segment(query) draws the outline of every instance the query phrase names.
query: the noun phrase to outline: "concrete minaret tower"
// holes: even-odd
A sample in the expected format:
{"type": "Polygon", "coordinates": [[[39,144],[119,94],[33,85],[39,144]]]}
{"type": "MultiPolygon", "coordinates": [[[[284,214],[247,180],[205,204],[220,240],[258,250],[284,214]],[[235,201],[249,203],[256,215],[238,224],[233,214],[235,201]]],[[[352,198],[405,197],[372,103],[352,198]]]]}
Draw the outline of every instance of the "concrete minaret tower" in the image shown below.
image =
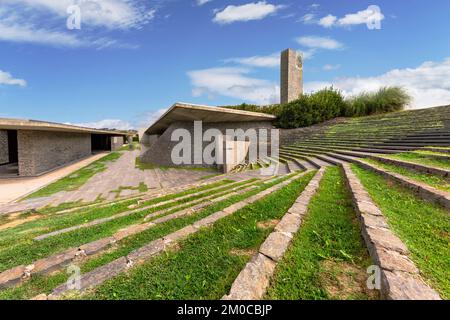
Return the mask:
{"type": "Polygon", "coordinates": [[[303,61],[302,57],[300,53],[292,49],[287,49],[281,53],[281,79],[280,83],[281,91],[281,103],[287,103],[297,99],[303,94],[303,61]]]}

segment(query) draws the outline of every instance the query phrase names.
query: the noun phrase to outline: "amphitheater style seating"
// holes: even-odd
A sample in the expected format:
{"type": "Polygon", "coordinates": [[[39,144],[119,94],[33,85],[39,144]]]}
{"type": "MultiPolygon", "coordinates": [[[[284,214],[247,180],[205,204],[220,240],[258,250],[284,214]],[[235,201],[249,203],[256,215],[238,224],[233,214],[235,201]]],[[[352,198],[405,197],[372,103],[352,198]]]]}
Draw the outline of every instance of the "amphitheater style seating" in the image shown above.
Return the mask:
{"type": "Polygon", "coordinates": [[[43,208],[33,211],[16,212],[0,217],[0,299],[34,299],[38,300],[83,298],[96,299],[331,299],[450,299],[446,276],[448,259],[423,258],[423,250],[448,256],[448,246],[441,239],[448,238],[450,203],[449,169],[450,129],[450,106],[430,109],[411,111],[344,120],[328,126],[318,133],[297,136],[281,148],[279,156],[236,167],[234,175],[225,175],[179,187],[149,192],[118,200],[67,207],[43,208]],[[327,291],[330,279],[319,273],[335,274],[340,267],[360,275],[355,277],[359,282],[351,288],[359,290],[349,295],[340,295],[338,285],[327,291]],[[378,288],[366,289],[366,268],[372,264],[379,269],[382,281],[378,288]],[[254,174],[258,169],[278,168],[272,175],[262,176],[254,174]],[[77,283],[70,282],[70,270],[76,270],[82,274],[77,283]],[[388,206],[398,202],[394,211],[388,206]],[[407,218],[407,227],[402,226],[407,218]]]}

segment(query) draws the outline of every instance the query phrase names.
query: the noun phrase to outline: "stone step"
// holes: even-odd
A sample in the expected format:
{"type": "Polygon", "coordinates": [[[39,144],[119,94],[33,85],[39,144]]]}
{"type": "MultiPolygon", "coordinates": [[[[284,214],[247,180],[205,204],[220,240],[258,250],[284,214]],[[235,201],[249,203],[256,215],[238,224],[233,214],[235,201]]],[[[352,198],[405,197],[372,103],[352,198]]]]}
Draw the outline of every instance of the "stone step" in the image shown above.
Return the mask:
{"type": "MultiPolygon", "coordinates": [[[[112,262],[97,268],[81,276],[80,283],[79,293],[82,293],[99,285],[136,265],[144,262],[156,256],[173,247],[178,242],[194,234],[203,228],[211,227],[216,222],[257,201],[286,186],[306,173],[297,174],[292,177],[269,188],[251,197],[236,203],[226,208],[200,220],[191,225],[187,226],[164,237],[153,241],[146,245],[112,262]]],[[[62,298],[73,289],[66,283],[54,289],[51,294],[42,298],[52,300],[62,298]]]]}
{"type": "Polygon", "coordinates": [[[421,149],[435,152],[447,153],[450,153],[450,148],[446,149],[445,148],[429,147],[427,146],[421,149]]]}
{"type": "Polygon", "coordinates": [[[288,161],[287,164],[288,167],[290,172],[302,171],[304,169],[302,168],[294,161],[288,161]]]}
{"type": "Polygon", "coordinates": [[[301,169],[306,170],[313,170],[318,169],[309,162],[305,160],[301,160],[301,159],[286,155],[285,157],[291,160],[291,161],[296,163],[301,169]]]}
{"type": "Polygon", "coordinates": [[[421,164],[410,162],[403,160],[393,159],[380,156],[370,155],[368,158],[376,160],[384,163],[406,168],[411,169],[418,172],[429,174],[441,177],[450,182],[450,170],[442,168],[433,167],[421,164]]]}
{"type": "Polygon", "coordinates": [[[266,239],[259,249],[258,253],[254,257],[243,269],[232,284],[229,294],[224,296],[222,300],[259,300],[263,298],[269,285],[277,264],[283,257],[285,253],[301,226],[303,219],[307,213],[309,203],[317,191],[325,170],[323,167],[316,174],[294,204],[288,211],[277,225],[274,230],[266,239]]]}
{"type": "Polygon", "coordinates": [[[435,146],[446,147],[450,146],[450,143],[446,141],[436,141],[427,141],[423,140],[425,141],[391,141],[378,143],[374,143],[373,146],[398,146],[411,147],[415,147],[419,148],[425,146],[435,146]]]}
{"type": "Polygon", "coordinates": [[[317,169],[319,169],[322,167],[328,166],[328,164],[327,164],[319,159],[318,159],[315,157],[310,156],[306,155],[303,155],[299,153],[291,153],[290,155],[295,158],[298,158],[308,162],[317,169]]]}
{"type": "Polygon", "coordinates": [[[418,268],[414,264],[409,257],[409,251],[405,244],[393,233],[381,211],[372,200],[370,196],[362,184],[353,172],[348,164],[342,165],[347,184],[352,194],[353,204],[360,221],[361,232],[371,257],[382,273],[381,290],[383,299],[396,300],[441,300],[439,294],[421,279],[418,268]]]}
{"type": "MultiPolygon", "coordinates": [[[[85,223],[79,225],[73,226],[37,236],[33,240],[37,241],[41,241],[45,239],[74,231],[99,225],[115,220],[148,210],[174,203],[193,197],[205,195],[208,193],[212,192],[241,183],[242,182],[236,182],[234,183],[228,184],[199,192],[168,200],[148,206],[143,207],[128,211],[123,212],[107,217],[98,219],[85,223]]],[[[166,212],[185,206],[186,204],[198,202],[200,200],[209,198],[214,195],[203,197],[202,198],[186,202],[177,206],[174,206],[164,210],[157,211],[158,216],[166,212]]],[[[253,181],[248,183],[254,183],[253,181]]],[[[229,192],[228,188],[226,192],[229,192]]],[[[235,188],[230,189],[234,190],[235,188]]]]}
{"type": "Polygon", "coordinates": [[[367,170],[373,171],[380,174],[384,177],[397,183],[415,192],[419,197],[423,199],[437,204],[449,210],[450,210],[450,192],[441,191],[426,184],[421,182],[418,182],[414,180],[394,172],[389,171],[356,158],[350,158],[342,155],[343,158],[347,158],[349,162],[355,163],[367,170]]]}
{"type": "MultiPolygon", "coordinates": [[[[120,230],[111,236],[90,242],[75,248],[69,248],[62,252],[39,260],[34,262],[27,267],[21,266],[10,269],[0,273],[0,288],[4,288],[16,285],[22,281],[28,279],[34,275],[45,275],[61,269],[65,267],[74,261],[86,258],[104,251],[108,249],[117,242],[122,240],[128,237],[142,232],[162,223],[194,213],[201,210],[207,206],[217,202],[222,201],[230,197],[250,191],[254,186],[250,185],[243,189],[238,191],[228,191],[222,194],[220,198],[214,199],[207,201],[207,205],[202,205],[202,200],[194,207],[175,212],[166,216],[161,217],[152,221],[140,224],[132,225],[120,230]],[[15,272],[23,269],[23,273],[15,272]]],[[[158,216],[154,213],[146,217],[152,216],[151,218],[158,216]]],[[[277,178],[271,180],[277,180],[277,178]]]]}
{"type": "Polygon", "coordinates": [[[327,156],[324,152],[311,151],[307,150],[309,151],[298,153],[301,154],[310,155],[328,164],[333,165],[338,165],[346,161],[327,156]]]}

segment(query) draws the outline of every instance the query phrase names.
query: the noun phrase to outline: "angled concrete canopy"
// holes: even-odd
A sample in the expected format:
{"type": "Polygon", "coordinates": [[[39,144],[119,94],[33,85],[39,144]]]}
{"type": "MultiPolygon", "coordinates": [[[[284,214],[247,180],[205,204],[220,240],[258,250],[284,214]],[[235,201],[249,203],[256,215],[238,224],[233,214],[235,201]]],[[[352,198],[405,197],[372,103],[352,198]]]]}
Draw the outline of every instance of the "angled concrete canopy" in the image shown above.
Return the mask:
{"type": "Polygon", "coordinates": [[[146,134],[151,135],[158,135],[163,133],[173,122],[180,121],[201,121],[211,123],[242,122],[272,121],[276,119],[276,116],[267,114],[232,109],[183,103],[176,103],[145,131],[146,134]]]}
{"type": "Polygon", "coordinates": [[[102,130],[83,127],[64,124],[48,122],[34,120],[18,119],[14,119],[0,118],[0,129],[13,130],[24,130],[47,131],[69,132],[80,133],[102,134],[115,135],[131,135],[130,133],[125,131],[107,130],[102,130]]]}

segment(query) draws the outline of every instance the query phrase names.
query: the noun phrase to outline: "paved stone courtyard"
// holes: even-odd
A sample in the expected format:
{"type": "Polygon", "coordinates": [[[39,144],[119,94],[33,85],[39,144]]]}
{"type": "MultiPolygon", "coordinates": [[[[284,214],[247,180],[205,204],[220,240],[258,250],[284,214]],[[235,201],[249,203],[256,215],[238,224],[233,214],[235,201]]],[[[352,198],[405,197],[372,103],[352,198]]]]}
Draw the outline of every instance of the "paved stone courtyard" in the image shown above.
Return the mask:
{"type": "Polygon", "coordinates": [[[217,173],[216,171],[178,169],[156,169],[142,170],[135,168],[135,160],[141,151],[136,150],[126,152],[116,161],[107,164],[107,169],[95,175],[77,190],[60,192],[48,197],[27,200],[14,204],[4,205],[0,207],[0,213],[30,209],[47,205],[56,206],[63,203],[81,201],[86,202],[90,202],[94,201],[100,197],[107,200],[112,200],[118,197],[128,196],[139,193],[138,187],[141,183],[145,183],[149,190],[167,188],[189,184],[199,180],[205,176],[217,173]]]}

